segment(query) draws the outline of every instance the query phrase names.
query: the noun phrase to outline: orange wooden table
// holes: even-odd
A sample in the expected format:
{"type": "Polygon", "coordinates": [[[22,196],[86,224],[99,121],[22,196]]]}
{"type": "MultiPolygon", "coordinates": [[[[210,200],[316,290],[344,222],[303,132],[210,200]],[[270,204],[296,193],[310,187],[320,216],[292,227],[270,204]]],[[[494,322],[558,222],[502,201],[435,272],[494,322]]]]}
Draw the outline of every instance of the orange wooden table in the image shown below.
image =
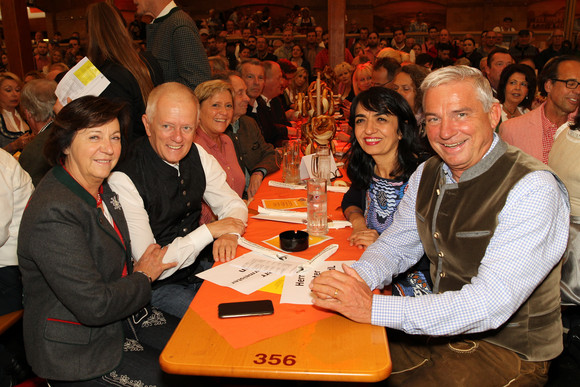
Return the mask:
{"type": "MultiPolygon", "coordinates": [[[[385,328],[355,323],[342,316],[318,309],[311,305],[279,304],[280,295],[262,291],[245,295],[231,289],[218,286],[206,281],[159,358],[163,371],[174,374],[271,379],[373,382],[384,380],[391,373],[391,363],[385,328]],[[275,311],[274,315],[220,320],[217,316],[217,304],[224,302],[246,301],[259,299],[272,299],[275,311]]],[[[341,247],[330,260],[357,260],[363,251],[350,246],[346,239],[350,234],[351,228],[330,231],[331,240],[295,254],[309,259],[331,243],[338,243],[341,247]]],[[[250,219],[244,237],[249,240],[267,246],[260,242],[285,230],[304,229],[304,225],[250,219]]],[[[306,197],[306,190],[292,190],[270,187],[265,180],[249,209],[256,210],[262,199],[306,197]]],[[[337,220],[344,219],[339,208],[342,194],[329,193],[328,206],[330,217],[337,220]]],[[[270,178],[279,182],[282,174],[278,172],[270,178]]],[[[239,246],[238,255],[248,252],[239,246]]]]}

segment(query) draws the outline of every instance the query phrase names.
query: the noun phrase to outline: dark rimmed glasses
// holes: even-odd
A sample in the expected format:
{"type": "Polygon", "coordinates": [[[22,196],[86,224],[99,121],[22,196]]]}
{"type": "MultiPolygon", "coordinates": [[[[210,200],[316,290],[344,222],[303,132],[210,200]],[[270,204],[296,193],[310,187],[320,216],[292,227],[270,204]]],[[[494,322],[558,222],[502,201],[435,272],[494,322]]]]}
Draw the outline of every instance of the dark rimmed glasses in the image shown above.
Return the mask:
{"type": "Polygon", "coordinates": [[[555,78],[551,80],[564,83],[568,89],[576,89],[580,83],[580,82],[577,81],[573,79],[564,80],[560,79],[555,79],[555,78]]]}

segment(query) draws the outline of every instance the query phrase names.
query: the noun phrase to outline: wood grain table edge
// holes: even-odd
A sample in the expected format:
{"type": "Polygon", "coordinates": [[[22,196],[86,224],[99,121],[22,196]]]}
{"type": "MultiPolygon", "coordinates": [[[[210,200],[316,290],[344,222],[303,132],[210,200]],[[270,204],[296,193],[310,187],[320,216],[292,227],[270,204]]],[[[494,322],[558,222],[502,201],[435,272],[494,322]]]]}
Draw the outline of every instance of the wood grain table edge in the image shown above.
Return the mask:
{"type": "MultiPolygon", "coordinates": [[[[368,326],[363,328],[372,330],[372,341],[379,341],[379,352],[373,354],[372,358],[376,365],[360,372],[356,371],[350,372],[343,368],[338,372],[327,371],[321,372],[310,371],[307,366],[300,368],[277,366],[265,366],[268,368],[261,368],[257,366],[253,369],[238,365],[213,364],[209,362],[199,365],[190,364],[185,357],[189,349],[196,345],[195,335],[190,335],[191,340],[183,341],[170,340],[160,357],[161,370],[171,374],[203,376],[266,379],[361,382],[369,383],[382,381],[390,375],[392,367],[385,329],[381,327],[368,326]]],[[[282,340],[295,338],[298,330],[305,329],[315,330],[320,322],[316,322],[286,333],[274,338],[269,338],[242,348],[233,348],[220,336],[216,332],[214,339],[209,345],[205,344],[206,351],[203,355],[212,356],[211,352],[218,353],[222,349],[242,358],[248,358],[248,354],[253,354],[258,351],[265,351],[264,347],[273,342],[278,343],[282,340]]],[[[213,330],[195,311],[189,310],[174,334],[184,338],[183,332],[177,331],[190,331],[195,323],[200,327],[202,331],[213,330]]],[[[329,319],[342,319],[351,324],[356,324],[337,314],[329,319]]]]}

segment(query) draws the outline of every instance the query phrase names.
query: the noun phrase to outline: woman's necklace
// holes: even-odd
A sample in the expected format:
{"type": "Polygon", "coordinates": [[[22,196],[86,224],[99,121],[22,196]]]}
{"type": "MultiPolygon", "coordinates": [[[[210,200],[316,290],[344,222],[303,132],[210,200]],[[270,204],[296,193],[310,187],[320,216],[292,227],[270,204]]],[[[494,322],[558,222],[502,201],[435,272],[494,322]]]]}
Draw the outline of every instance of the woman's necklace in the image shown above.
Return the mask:
{"type": "Polygon", "coordinates": [[[506,113],[508,117],[508,119],[514,118],[518,112],[518,107],[516,106],[514,110],[511,112],[510,112],[505,104],[504,103],[503,109],[506,113]]]}

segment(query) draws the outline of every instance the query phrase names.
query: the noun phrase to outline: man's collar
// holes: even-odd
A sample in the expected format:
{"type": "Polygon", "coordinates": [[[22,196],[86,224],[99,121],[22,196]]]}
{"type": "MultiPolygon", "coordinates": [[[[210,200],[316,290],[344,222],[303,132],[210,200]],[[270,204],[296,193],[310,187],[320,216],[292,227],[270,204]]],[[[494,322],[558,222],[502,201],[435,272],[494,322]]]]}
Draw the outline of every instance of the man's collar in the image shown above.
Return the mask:
{"type": "Polygon", "coordinates": [[[578,108],[574,111],[573,112],[568,114],[565,122],[561,124],[560,124],[551,120],[546,113],[546,109],[548,104],[552,104],[551,108],[552,110],[556,109],[560,109],[558,107],[554,106],[553,101],[548,98],[545,103],[544,103],[539,107],[543,110],[541,110],[542,123],[544,128],[549,124],[553,126],[558,126],[565,125],[567,122],[572,121],[578,112],[578,108]]]}
{"type": "Polygon", "coordinates": [[[156,21],[155,20],[159,19],[169,14],[169,13],[172,9],[177,7],[176,3],[173,0],[169,2],[163,9],[155,18],[152,22],[152,23],[156,21]]]}
{"type": "MultiPolygon", "coordinates": [[[[494,132],[493,137],[493,141],[490,147],[481,159],[473,166],[463,172],[459,181],[464,182],[470,180],[482,174],[490,168],[497,160],[500,157],[504,154],[507,149],[507,145],[504,141],[500,139],[498,135],[494,132]]],[[[444,161],[442,170],[454,183],[458,183],[453,179],[451,169],[444,161]]]]}
{"type": "Polygon", "coordinates": [[[219,151],[220,151],[220,147],[205,131],[200,128],[196,131],[196,142],[200,144],[202,146],[204,146],[204,144],[214,152],[219,151]]]}
{"type": "MultiPolygon", "coordinates": [[[[259,100],[255,99],[251,106],[252,106],[252,113],[256,113],[258,108],[258,101],[259,100]]],[[[260,98],[259,96],[258,98],[260,98]]]]}
{"type": "Polygon", "coordinates": [[[267,106],[270,107],[270,103],[271,99],[269,99],[264,95],[262,94],[260,97],[262,98],[267,106]]]}
{"type": "Polygon", "coordinates": [[[51,117],[40,130],[37,134],[37,135],[43,132],[53,123],[53,119],[51,117]]]}
{"type": "Polygon", "coordinates": [[[240,126],[240,120],[238,117],[238,119],[230,124],[232,131],[235,135],[239,130],[240,126]]]}

